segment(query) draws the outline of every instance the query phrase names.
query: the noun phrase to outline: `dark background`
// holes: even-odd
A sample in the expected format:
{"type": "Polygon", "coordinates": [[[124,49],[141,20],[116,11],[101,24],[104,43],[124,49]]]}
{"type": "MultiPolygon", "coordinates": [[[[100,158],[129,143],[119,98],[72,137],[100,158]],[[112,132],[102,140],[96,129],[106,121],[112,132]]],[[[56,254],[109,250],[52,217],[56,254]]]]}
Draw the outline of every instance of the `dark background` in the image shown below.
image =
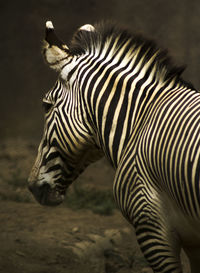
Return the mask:
{"type": "Polygon", "coordinates": [[[112,19],[125,25],[134,31],[140,31],[149,37],[154,39],[163,47],[168,49],[176,64],[181,65],[187,65],[187,69],[184,73],[184,79],[192,82],[198,90],[200,87],[200,33],[199,29],[200,23],[200,4],[199,0],[170,0],[166,1],[160,0],[40,0],[42,1],[32,0],[27,1],[20,0],[16,1],[1,1],[0,6],[0,70],[1,79],[0,102],[0,135],[1,139],[8,138],[23,138],[38,139],[42,136],[43,118],[43,111],[41,105],[41,99],[45,92],[52,86],[56,79],[57,75],[44,64],[41,54],[41,44],[44,36],[45,20],[52,20],[57,33],[65,42],[69,41],[74,31],[83,24],[92,23],[104,19],[112,19]]]}

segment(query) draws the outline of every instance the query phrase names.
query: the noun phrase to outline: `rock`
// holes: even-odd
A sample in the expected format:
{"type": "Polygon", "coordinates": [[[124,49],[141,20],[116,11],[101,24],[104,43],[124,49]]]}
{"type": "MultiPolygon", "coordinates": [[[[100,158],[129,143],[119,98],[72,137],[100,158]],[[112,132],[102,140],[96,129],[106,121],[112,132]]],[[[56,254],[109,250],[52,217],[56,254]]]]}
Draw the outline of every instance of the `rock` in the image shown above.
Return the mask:
{"type": "Polygon", "coordinates": [[[153,272],[151,268],[150,267],[146,267],[142,269],[142,273],[152,273],[153,272]]]}
{"type": "Polygon", "coordinates": [[[24,253],[20,251],[16,251],[16,253],[15,251],[16,255],[23,257],[27,256],[24,254],[26,253],[24,253]]]}
{"type": "Polygon", "coordinates": [[[128,262],[117,250],[111,249],[109,249],[104,251],[105,263],[105,272],[108,273],[115,273],[122,272],[122,269],[126,271],[129,270],[130,273],[130,267],[128,262]]]}
{"type": "Polygon", "coordinates": [[[79,232],[79,227],[74,227],[73,229],[72,227],[72,232],[75,233],[79,232]]]}
{"type": "Polygon", "coordinates": [[[120,244],[122,240],[122,238],[120,230],[114,229],[111,229],[107,230],[104,232],[106,238],[107,237],[112,243],[113,244],[120,244]]]}

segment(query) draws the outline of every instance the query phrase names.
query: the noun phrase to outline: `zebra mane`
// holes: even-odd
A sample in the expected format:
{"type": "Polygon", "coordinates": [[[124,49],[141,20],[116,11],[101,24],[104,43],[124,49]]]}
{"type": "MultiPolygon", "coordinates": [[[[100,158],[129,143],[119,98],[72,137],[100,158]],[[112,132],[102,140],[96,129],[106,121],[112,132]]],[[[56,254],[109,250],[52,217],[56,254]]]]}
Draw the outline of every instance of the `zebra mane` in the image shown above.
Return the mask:
{"type": "Polygon", "coordinates": [[[96,48],[103,48],[106,42],[110,39],[114,42],[118,39],[116,47],[122,46],[125,42],[129,40],[127,52],[132,46],[133,50],[139,47],[141,48],[140,52],[141,58],[144,54],[146,63],[149,59],[156,54],[156,57],[154,61],[157,65],[157,70],[161,70],[164,68],[166,72],[165,75],[165,80],[176,78],[180,80],[190,88],[193,89],[192,84],[186,82],[180,77],[184,70],[185,70],[185,66],[178,67],[174,65],[170,56],[169,55],[167,50],[163,50],[157,46],[157,44],[152,40],[146,38],[142,35],[138,34],[133,34],[128,30],[124,28],[120,27],[116,24],[112,22],[108,21],[109,22],[101,22],[94,25],[95,30],[93,31],[78,30],[74,35],[71,42],[70,47],[70,51],[72,55],[81,55],[87,52],[90,52],[96,48]]]}

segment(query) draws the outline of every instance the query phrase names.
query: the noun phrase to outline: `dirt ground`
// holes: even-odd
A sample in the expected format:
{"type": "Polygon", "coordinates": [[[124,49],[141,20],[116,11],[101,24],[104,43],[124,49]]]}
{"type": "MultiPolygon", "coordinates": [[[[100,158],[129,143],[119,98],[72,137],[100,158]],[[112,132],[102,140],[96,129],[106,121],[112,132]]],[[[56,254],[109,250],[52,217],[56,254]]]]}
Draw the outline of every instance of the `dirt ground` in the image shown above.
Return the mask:
{"type": "MultiPolygon", "coordinates": [[[[42,207],[33,199],[31,195],[25,187],[27,178],[34,160],[37,150],[37,144],[33,142],[16,139],[14,140],[7,140],[0,145],[0,167],[1,171],[0,176],[0,273],[85,273],[89,272],[98,273],[150,273],[152,272],[146,263],[138,247],[132,227],[128,224],[117,209],[109,216],[96,214],[89,210],[84,209],[80,210],[73,210],[63,205],[54,208],[50,207],[42,207]]],[[[90,167],[79,179],[77,183],[89,185],[98,189],[112,189],[113,172],[104,160],[90,167]]],[[[184,266],[187,273],[189,273],[188,265],[184,257],[184,266]]]]}

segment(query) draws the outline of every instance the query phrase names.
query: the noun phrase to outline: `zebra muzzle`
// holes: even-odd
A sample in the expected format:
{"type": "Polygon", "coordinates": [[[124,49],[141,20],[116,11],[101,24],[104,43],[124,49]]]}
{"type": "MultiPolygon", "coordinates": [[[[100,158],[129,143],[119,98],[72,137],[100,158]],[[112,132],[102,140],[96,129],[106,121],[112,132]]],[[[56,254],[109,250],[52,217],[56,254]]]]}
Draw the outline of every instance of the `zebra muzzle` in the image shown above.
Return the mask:
{"type": "Polygon", "coordinates": [[[64,199],[66,191],[66,187],[65,187],[61,185],[57,184],[53,187],[48,183],[44,181],[41,185],[34,183],[29,184],[29,189],[32,193],[37,201],[42,205],[51,206],[56,206],[62,203],[64,199]]]}

